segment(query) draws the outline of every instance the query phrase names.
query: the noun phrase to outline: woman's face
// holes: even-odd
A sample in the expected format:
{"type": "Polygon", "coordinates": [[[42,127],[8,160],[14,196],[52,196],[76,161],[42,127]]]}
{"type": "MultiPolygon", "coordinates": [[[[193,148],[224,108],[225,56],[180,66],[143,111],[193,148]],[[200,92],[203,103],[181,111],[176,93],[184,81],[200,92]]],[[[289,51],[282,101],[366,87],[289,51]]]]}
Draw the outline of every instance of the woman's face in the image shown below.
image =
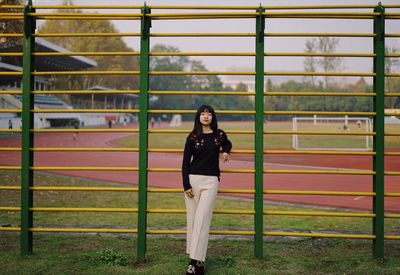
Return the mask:
{"type": "Polygon", "coordinates": [[[211,124],[212,120],[212,113],[208,112],[208,110],[203,110],[205,111],[201,112],[200,117],[200,123],[205,126],[209,126],[211,124]]]}

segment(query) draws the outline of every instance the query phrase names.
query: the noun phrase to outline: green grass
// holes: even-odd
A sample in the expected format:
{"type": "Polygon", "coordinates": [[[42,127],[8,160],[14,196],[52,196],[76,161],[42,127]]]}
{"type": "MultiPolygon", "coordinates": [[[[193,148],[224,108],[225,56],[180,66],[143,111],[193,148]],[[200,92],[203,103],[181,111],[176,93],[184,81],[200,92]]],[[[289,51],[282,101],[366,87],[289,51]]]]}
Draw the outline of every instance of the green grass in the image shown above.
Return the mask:
{"type": "MultiPolygon", "coordinates": [[[[2,274],[144,274],[184,274],[188,260],[185,254],[185,241],[181,239],[147,237],[147,259],[143,264],[136,261],[136,238],[129,237],[91,236],[69,235],[51,235],[35,234],[34,241],[34,254],[30,256],[21,258],[19,254],[19,239],[16,234],[8,233],[1,233],[0,238],[0,265],[2,269],[2,274]],[[109,265],[117,262],[107,257],[115,255],[122,257],[121,265],[109,265]]],[[[400,274],[400,243],[391,242],[386,244],[386,260],[382,263],[371,258],[371,242],[365,241],[323,240],[306,240],[286,242],[274,241],[270,239],[264,242],[264,259],[258,259],[254,258],[252,241],[229,240],[210,240],[206,262],[206,270],[207,274],[313,274],[400,274]]]]}
{"type": "MultiPolygon", "coordinates": [[[[335,136],[299,135],[299,144],[301,148],[365,148],[365,136],[335,136]]],[[[183,148],[187,134],[175,134],[151,133],[149,136],[149,148],[155,148],[174,149],[183,148]]],[[[264,147],[267,149],[292,148],[292,135],[264,135],[264,147]]],[[[253,135],[243,134],[230,134],[229,137],[233,144],[235,149],[250,149],[254,148],[254,139],[253,135]]],[[[298,130],[301,131],[318,131],[341,132],[346,133],[340,128],[342,124],[328,124],[315,126],[311,124],[300,124],[298,130]]],[[[254,130],[254,126],[253,122],[222,122],[218,125],[225,130],[254,130]]],[[[278,131],[292,131],[292,126],[291,122],[270,122],[265,125],[265,130],[278,131]]],[[[122,147],[138,147],[138,137],[137,136],[119,139],[117,144],[122,147]]],[[[395,136],[389,136],[385,138],[385,148],[400,148],[400,139],[395,136]]],[[[394,133],[400,133],[400,125],[392,125],[390,124],[385,126],[387,132],[394,133]]],[[[183,125],[173,129],[179,129],[192,130],[192,123],[183,123],[183,125]]],[[[349,126],[352,132],[364,131],[364,129],[359,130],[357,126],[349,126]]]]}
{"type": "MultiPolygon", "coordinates": [[[[137,192],[103,192],[71,191],[34,191],[34,207],[109,207],[138,208],[137,192]]],[[[371,234],[372,222],[371,218],[327,217],[267,215],[264,219],[265,230],[326,231],[334,231],[342,233],[352,233],[371,234]]],[[[59,227],[110,228],[136,228],[138,214],[134,213],[52,212],[34,212],[34,226],[50,227],[55,226],[59,227]]],[[[241,215],[215,214],[213,218],[212,229],[247,230],[252,230],[254,226],[254,220],[252,215],[241,215]]],[[[73,178],[35,173],[36,186],[122,186],[112,183],[103,183],[73,178]]],[[[148,208],[175,209],[185,209],[183,194],[153,193],[148,193],[148,208]]],[[[149,228],[183,229],[186,225],[185,214],[148,214],[148,224],[149,228]]],[[[253,201],[235,199],[219,196],[216,202],[215,210],[254,210],[253,201]]],[[[349,210],[328,209],[316,207],[273,203],[269,202],[265,205],[264,210],[289,211],[324,211],[353,212],[349,210]]],[[[20,192],[1,190],[0,195],[0,207],[20,207],[20,192]]],[[[13,211],[0,211],[0,225],[18,226],[20,222],[19,212],[13,211]]],[[[2,171],[0,178],[1,185],[19,185],[19,176],[17,171],[2,171]]],[[[391,233],[399,235],[400,219],[385,219],[385,229],[387,234],[391,233]]]]}

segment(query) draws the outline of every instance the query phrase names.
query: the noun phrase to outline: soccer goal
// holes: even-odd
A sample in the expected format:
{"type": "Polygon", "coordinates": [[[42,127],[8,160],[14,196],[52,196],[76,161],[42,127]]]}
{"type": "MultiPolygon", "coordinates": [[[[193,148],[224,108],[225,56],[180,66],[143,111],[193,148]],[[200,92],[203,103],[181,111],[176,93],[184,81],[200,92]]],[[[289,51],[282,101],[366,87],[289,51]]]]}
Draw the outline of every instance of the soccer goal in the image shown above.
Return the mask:
{"type": "Polygon", "coordinates": [[[292,148],[296,150],[338,150],[361,151],[368,151],[372,149],[372,136],[368,135],[338,135],[335,133],[358,132],[372,132],[373,127],[371,118],[363,117],[321,117],[316,116],[312,117],[292,117],[292,128],[293,132],[305,132],[309,131],[326,132],[331,132],[336,134],[334,135],[312,135],[292,134],[292,148]]]}

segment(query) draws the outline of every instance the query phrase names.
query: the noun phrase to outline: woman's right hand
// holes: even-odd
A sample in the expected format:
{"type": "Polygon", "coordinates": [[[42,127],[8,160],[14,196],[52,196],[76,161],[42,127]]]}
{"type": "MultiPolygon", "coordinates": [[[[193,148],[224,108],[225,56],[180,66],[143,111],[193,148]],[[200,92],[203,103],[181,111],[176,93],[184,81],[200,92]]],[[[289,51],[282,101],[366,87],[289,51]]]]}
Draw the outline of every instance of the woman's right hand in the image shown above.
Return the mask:
{"type": "Polygon", "coordinates": [[[186,195],[190,198],[193,198],[194,197],[192,189],[189,189],[185,191],[186,195]]]}

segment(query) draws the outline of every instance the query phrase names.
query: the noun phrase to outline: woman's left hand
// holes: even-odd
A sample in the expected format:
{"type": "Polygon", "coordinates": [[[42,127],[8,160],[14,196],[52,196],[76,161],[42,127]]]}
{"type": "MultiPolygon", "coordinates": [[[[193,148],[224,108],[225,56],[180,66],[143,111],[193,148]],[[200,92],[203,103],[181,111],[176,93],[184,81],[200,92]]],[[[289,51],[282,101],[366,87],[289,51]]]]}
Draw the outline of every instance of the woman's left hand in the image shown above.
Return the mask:
{"type": "Polygon", "coordinates": [[[223,163],[227,162],[228,160],[229,162],[230,155],[228,153],[224,152],[222,155],[223,163]]]}

